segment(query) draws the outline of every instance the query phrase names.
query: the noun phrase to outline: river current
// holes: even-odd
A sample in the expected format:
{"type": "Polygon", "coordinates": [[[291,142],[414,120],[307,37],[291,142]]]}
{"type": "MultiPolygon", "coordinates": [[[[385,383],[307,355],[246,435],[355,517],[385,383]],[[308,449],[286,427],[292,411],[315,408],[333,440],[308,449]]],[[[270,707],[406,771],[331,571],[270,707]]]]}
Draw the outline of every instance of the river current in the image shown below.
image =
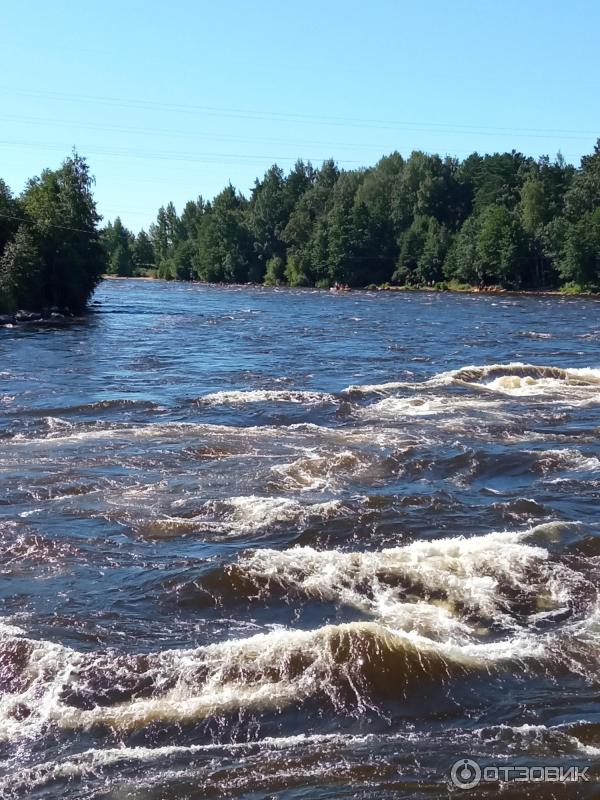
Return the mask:
{"type": "Polygon", "coordinates": [[[218,798],[317,800],[340,798],[594,798],[600,781],[600,518],[600,318],[598,301],[574,298],[260,289],[121,280],[102,283],[88,319],[65,326],[0,329],[0,797],[137,799],[218,798]],[[470,790],[453,787],[450,767],[464,757],[483,765],[557,765],[587,768],[590,781],[570,785],[485,782],[470,790]]]}

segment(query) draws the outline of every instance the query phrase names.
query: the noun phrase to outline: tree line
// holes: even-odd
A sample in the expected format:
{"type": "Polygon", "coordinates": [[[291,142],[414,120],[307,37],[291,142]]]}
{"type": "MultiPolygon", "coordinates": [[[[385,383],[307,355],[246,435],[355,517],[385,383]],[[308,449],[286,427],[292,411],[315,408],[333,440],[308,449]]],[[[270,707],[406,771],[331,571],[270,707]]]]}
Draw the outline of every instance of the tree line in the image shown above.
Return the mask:
{"type": "Polygon", "coordinates": [[[93,181],[86,160],[75,153],[56,170],[45,169],[40,176],[30,179],[20,197],[15,197],[5,182],[0,179],[0,314],[12,314],[22,308],[32,312],[64,312],[81,313],[106,268],[106,252],[101,242],[98,214],[92,192],[93,181]]]}
{"type": "Polygon", "coordinates": [[[287,174],[275,164],[255,184],[248,198],[228,184],[211,202],[201,198],[187,203],[179,215],[172,202],[159,209],[155,223],[135,236],[117,219],[105,227],[102,236],[111,272],[118,275],[153,274],[166,279],[324,287],[339,283],[355,286],[390,284],[403,286],[494,285],[510,289],[547,288],[597,289],[600,285],[600,138],[592,154],[584,157],[578,169],[564,161],[563,156],[532,158],[515,151],[485,155],[474,153],[463,160],[415,151],[406,159],[396,152],[384,157],[373,168],[342,170],[330,159],[317,168],[300,160],[287,174]]]}
{"type": "Polygon", "coordinates": [[[342,170],[330,159],[318,168],[299,160],[287,174],[275,164],[255,184],[248,199],[229,184],[212,201],[190,200],[179,215],[171,202],[160,210],[149,230],[133,235],[118,218],[101,229],[92,190],[93,182],[86,160],[75,153],[56,170],[47,170],[29,181],[18,198],[0,178],[0,313],[14,313],[17,309],[82,311],[104,272],[125,276],[149,274],[168,279],[326,287],[339,283],[351,286],[390,285],[423,287],[498,286],[510,289],[563,287],[567,290],[600,290],[600,138],[591,154],[583,157],[577,169],[561,157],[533,159],[515,151],[481,156],[475,152],[463,160],[415,151],[406,159],[396,152],[384,157],[373,168],[342,170]]]}

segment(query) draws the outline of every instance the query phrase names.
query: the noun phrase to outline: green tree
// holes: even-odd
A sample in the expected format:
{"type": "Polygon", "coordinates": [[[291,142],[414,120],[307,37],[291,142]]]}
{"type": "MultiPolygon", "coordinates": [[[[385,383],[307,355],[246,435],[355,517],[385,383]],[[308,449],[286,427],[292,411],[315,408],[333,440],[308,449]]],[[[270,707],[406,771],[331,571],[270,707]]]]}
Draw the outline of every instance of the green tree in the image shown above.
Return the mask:
{"type": "Polygon", "coordinates": [[[427,229],[423,241],[421,251],[417,261],[415,273],[419,283],[423,285],[432,285],[443,280],[443,267],[446,255],[452,242],[452,236],[448,229],[436,219],[432,217],[428,219],[427,229]]]}
{"type": "Polygon", "coordinates": [[[191,239],[196,239],[198,234],[198,229],[206,209],[206,204],[201,196],[195,201],[189,201],[185,206],[177,227],[180,238],[191,239]]]}
{"type": "Polygon", "coordinates": [[[195,272],[201,280],[243,283],[247,281],[254,255],[250,233],[245,225],[244,214],[247,203],[230,183],[215,199],[210,209],[204,215],[198,234],[198,248],[194,258],[195,272]]]}
{"type": "Polygon", "coordinates": [[[310,186],[299,198],[281,236],[287,247],[288,258],[292,257],[292,268],[290,274],[293,280],[300,280],[302,286],[306,280],[308,285],[320,283],[326,285],[329,280],[327,236],[327,216],[333,205],[333,191],[340,174],[338,168],[332,160],[327,160],[315,174],[310,186]]]}
{"type": "Polygon", "coordinates": [[[522,231],[517,218],[504,205],[493,205],[486,208],[482,215],[481,224],[477,243],[478,265],[480,281],[486,283],[498,283],[505,287],[518,288],[522,281],[524,272],[523,267],[528,258],[522,231]]]}
{"type": "Polygon", "coordinates": [[[153,245],[149,235],[142,229],[136,237],[133,246],[133,258],[136,272],[155,267],[155,257],[153,245]]]}
{"type": "Polygon", "coordinates": [[[309,279],[300,266],[296,257],[292,253],[287,258],[285,270],[285,277],[288,284],[293,287],[311,286],[311,284],[309,279]]]}
{"type": "Polygon", "coordinates": [[[193,280],[195,272],[195,260],[197,253],[197,246],[195,242],[189,239],[184,239],[177,244],[170,259],[170,271],[173,278],[179,280],[193,280]]]}
{"type": "Polygon", "coordinates": [[[447,254],[444,264],[444,274],[447,279],[470,285],[477,285],[483,283],[483,277],[479,262],[478,241],[481,225],[481,217],[473,215],[467,218],[447,254]]]}
{"type": "Polygon", "coordinates": [[[279,286],[285,284],[286,280],[286,274],[285,270],[286,266],[285,260],[280,256],[274,256],[267,261],[264,281],[265,285],[272,286],[279,286]]]}
{"type": "Polygon", "coordinates": [[[502,205],[513,211],[520,199],[520,189],[532,166],[535,161],[514,150],[509,153],[496,153],[482,157],[477,154],[467,157],[460,167],[459,174],[460,179],[472,185],[473,199],[473,209],[475,213],[479,213],[489,205],[502,205]]]}
{"type": "Polygon", "coordinates": [[[400,237],[400,250],[396,267],[392,277],[392,281],[401,285],[415,285],[421,281],[417,269],[423,250],[428,230],[428,218],[420,215],[415,218],[410,226],[400,237]]]}
{"type": "Polygon", "coordinates": [[[77,312],[82,311],[106,268],[106,255],[100,241],[98,226],[100,220],[92,193],[93,182],[86,160],[76,153],[67,158],[58,170],[44,170],[40,176],[29,181],[21,199],[23,210],[32,227],[32,234],[38,243],[44,266],[44,283],[40,296],[40,304],[47,307],[57,306],[77,312]]]}
{"type": "Polygon", "coordinates": [[[165,277],[164,273],[165,271],[164,265],[170,254],[170,244],[168,232],[168,226],[166,208],[162,207],[158,210],[156,222],[150,225],[149,230],[149,237],[152,245],[156,266],[158,271],[159,277],[165,277]]]}
{"type": "Polygon", "coordinates": [[[267,262],[275,256],[284,258],[286,250],[285,245],[281,238],[282,233],[289,219],[291,209],[285,183],[284,172],[275,164],[267,172],[262,181],[256,181],[248,207],[246,216],[248,229],[251,235],[252,245],[255,255],[255,269],[250,277],[255,282],[261,282],[264,276],[267,262]]]}
{"type": "Polygon", "coordinates": [[[464,224],[453,247],[449,251],[444,266],[446,277],[462,282],[481,286],[495,284],[513,288],[518,287],[522,283],[523,267],[529,260],[525,236],[517,217],[503,205],[489,205],[482,213],[469,217],[464,224]]]}
{"type": "Polygon", "coordinates": [[[19,220],[22,215],[18,203],[13,196],[11,191],[7,184],[0,178],[0,257],[9,239],[13,237],[17,230],[19,224],[19,220]]]}
{"type": "Polygon", "coordinates": [[[585,214],[600,206],[600,137],[596,143],[593,154],[584,156],[581,160],[580,170],[574,175],[572,184],[565,198],[566,215],[570,221],[575,222],[585,214]]]}
{"type": "Polygon", "coordinates": [[[31,310],[38,310],[44,306],[44,289],[45,267],[38,243],[33,235],[26,226],[22,226],[16,233],[14,237],[5,247],[0,260],[0,295],[4,311],[15,311],[20,308],[31,310]]]}
{"type": "Polygon", "coordinates": [[[566,233],[564,249],[559,265],[560,273],[563,279],[569,282],[573,282],[584,288],[600,289],[600,206],[594,210],[587,213],[579,220],[569,226],[566,233]]]}
{"type": "Polygon", "coordinates": [[[102,232],[101,240],[107,255],[108,265],[107,270],[109,274],[125,277],[133,275],[135,267],[133,249],[135,238],[131,232],[122,224],[120,217],[117,217],[113,223],[109,223],[102,232]]]}

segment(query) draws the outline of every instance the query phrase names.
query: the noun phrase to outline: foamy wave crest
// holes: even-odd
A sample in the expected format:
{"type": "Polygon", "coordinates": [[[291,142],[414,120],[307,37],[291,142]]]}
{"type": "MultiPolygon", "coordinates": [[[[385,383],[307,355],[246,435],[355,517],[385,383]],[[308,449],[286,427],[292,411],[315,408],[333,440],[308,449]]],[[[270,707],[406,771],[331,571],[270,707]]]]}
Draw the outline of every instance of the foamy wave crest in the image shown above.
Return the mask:
{"type": "MultiPolygon", "coordinates": [[[[182,745],[168,745],[152,747],[142,746],[127,746],[98,749],[93,748],[60,760],[40,763],[11,773],[7,778],[0,778],[0,797],[22,797],[25,790],[30,791],[63,779],[72,780],[87,777],[98,777],[105,774],[109,768],[116,766],[120,769],[141,763],[149,765],[158,761],[166,761],[171,765],[179,762],[186,768],[191,758],[202,753],[238,752],[242,757],[256,752],[273,754],[274,752],[301,749],[337,746],[344,747],[366,743],[377,738],[372,734],[361,735],[327,734],[298,734],[279,737],[270,737],[244,742],[236,742],[182,745]]],[[[394,739],[402,736],[397,734],[394,739]]]]}
{"type": "Polygon", "coordinates": [[[30,445],[45,444],[67,444],[90,440],[152,439],[156,438],[166,442],[176,443],[187,440],[192,437],[204,437],[218,439],[230,439],[268,438],[281,436],[281,430],[297,431],[302,434],[329,430],[319,426],[306,423],[287,426],[234,426],[205,423],[177,422],[154,422],[141,425],[122,423],[113,423],[106,426],[96,425],[79,429],[73,433],[63,434],[58,430],[44,437],[28,438],[26,434],[17,434],[9,443],[14,444],[30,445]]]}
{"type": "Polygon", "coordinates": [[[134,655],[113,651],[83,653],[55,643],[28,639],[16,628],[0,625],[0,738],[11,740],[38,735],[49,728],[90,729],[99,726],[128,731],[157,722],[180,724],[239,711],[275,710],[311,699],[329,703],[336,712],[363,713],[388,699],[406,699],[424,687],[448,689],[451,683],[485,670],[487,678],[501,669],[530,670],[565,668],[589,677],[594,674],[600,637],[600,611],[597,599],[591,610],[580,590],[584,577],[553,561],[545,548],[524,542],[527,535],[552,536],[557,525],[548,524],[520,533],[496,533],[480,537],[420,542],[372,553],[322,552],[303,547],[281,552],[266,550],[243,557],[236,567],[257,582],[272,582],[316,598],[346,604],[374,617],[372,621],[330,625],[312,630],[281,629],[200,647],[134,655]],[[538,623],[560,613],[561,626],[535,628],[538,623]],[[479,628],[488,617],[496,626],[495,638],[479,628]],[[564,625],[571,607],[579,607],[580,617],[564,625]],[[504,626],[505,638],[498,638],[498,625],[504,626]]]}
{"type": "Polygon", "coordinates": [[[295,491],[335,491],[338,487],[340,482],[362,473],[369,465],[371,461],[367,455],[358,451],[346,449],[328,452],[308,451],[301,457],[288,464],[280,464],[272,467],[272,471],[280,480],[283,489],[295,491]]]}
{"type": "MultiPolygon", "coordinates": [[[[473,365],[440,373],[425,381],[401,381],[377,384],[351,385],[344,392],[349,394],[356,393],[386,393],[401,389],[419,390],[425,387],[432,388],[451,385],[470,387],[506,395],[523,396],[566,394],[573,396],[580,394],[589,401],[600,389],[600,368],[565,368],[527,364],[520,362],[512,362],[507,364],[473,365]]],[[[429,412],[425,409],[422,413],[436,413],[436,403],[445,398],[417,398],[414,406],[418,408],[425,400],[430,402],[433,411],[429,412]]],[[[408,398],[400,398],[401,402],[407,404],[403,411],[410,414],[413,402],[408,398]]],[[[597,401],[600,402],[600,395],[596,395],[597,401]]]]}
{"type": "Polygon", "coordinates": [[[378,384],[361,384],[351,385],[343,390],[343,394],[369,394],[386,393],[398,390],[404,388],[414,388],[415,382],[399,381],[394,382],[386,382],[378,384]]]}
{"type": "Polygon", "coordinates": [[[371,418],[424,417],[467,412],[471,410],[488,412],[497,406],[494,402],[473,400],[464,398],[420,395],[414,395],[406,397],[391,397],[385,398],[364,408],[359,411],[360,416],[371,418]]]}
{"type": "Polygon", "coordinates": [[[154,532],[167,531],[211,531],[225,533],[230,535],[251,533],[286,524],[304,524],[311,520],[332,518],[343,512],[342,502],[335,500],[321,503],[303,504],[291,498],[250,495],[207,501],[204,505],[200,514],[190,517],[181,517],[173,516],[155,519],[145,525],[146,529],[154,532]]]}
{"type": "Polygon", "coordinates": [[[292,499],[283,497],[261,497],[253,495],[252,496],[234,497],[224,501],[212,501],[212,505],[218,513],[224,508],[226,518],[231,524],[240,527],[247,527],[251,530],[282,523],[295,523],[306,520],[310,517],[329,518],[339,513],[342,507],[341,502],[336,500],[322,503],[308,504],[302,504],[292,499]]]}
{"type": "Polygon", "coordinates": [[[548,332],[526,331],[521,331],[520,335],[527,338],[538,339],[549,339],[553,338],[553,334],[548,332]]]}
{"type": "Polygon", "coordinates": [[[447,650],[428,640],[409,636],[375,623],[354,623],[326,626],[313,631],[281,630],[187,650],[170,650],[148,655],[128,656],[110,652],[87,655],[50,642],[11,637],[0,639],[1,678],[0,737],[11,740],[25,736],[34,736],[50,726],[67,729],[88,729],[98,726],[127,730],[144,727],[156,721],[181,724],[242,709],[277,709],[320,695],[339,712],[363,712],[382,696],[404,697],[409,687],[426,683],[443,684],[483,665],[476,655],[447,650]]]}
{"type": "MultiPolygon", "coordinates": [[[[365,745],[401,745],[406,757],[413,758],[416,752],[431,752],[431,747],[450,747],[455,759],[465,752],[479,752],[483,746],[488,753],[542,756],[556,758],[558,753],[598,757],[600,748],[580,741],[577,737],[581,731],[596,730],[597,724],[582,722],[548,727],[542,724],[492,725],[471,730],[454,729],[418,735],[413,729],[383,734],[303,734],[236,742],[181,745],[147,746],[126,746],[87,750],[56,761],[43,763],[11,772],[10,776],[0,779],[0,797],[23,797],[25,790],[31,791],[60,780],[101,779],[104,793],[109,789],[112,775],[118,776],[121,797],[124,791],[122,779],[129,768],[137,771],[132,775],[136,789],[140,790],[139,764],[151,769],[160,761],[159,774],[163,776],[167,768],[170,779],[188,770],[191,764],[204,764],[208,773],[196,773],[206,793],[223,795],[223,780],[219,770],[215,774],[212,760],[200,761],[205,754],[217,758],[225,754],[235,754],[238,769],[243,763],[246,778],[241,785],[239,772],[235,777],[235,789],[239,793],[243,788],[254,789],[258,778],[264,795],[264,783],[256,773],[262,759],[268,758],[270,763],[269,776],[275,786],[280,780],[289,781],[292,769],[302,785],[316,774],[328,774],[332,758],[338,763],[352,757],[353,752],[364,753],[365,745]]],[[[364,761],[359,759],[359,771],[364,770],[364,761]]]]}
{"type": "MultiPolygon", "coordinates": [[[[514,362],[505,365],[499,364],[480,366],[471,366],[439,374],[433,378],[432,382],[475,387],[497,393],[515,396],[551,395],[555,394],[573,396],[581,395],[587,396],[600,390],[600,369],[586,368],[564,368],[532,365],[519,362],[514,362]]],[[[596,396],[600,403],[600,395],[596,396]]]]}
{"type": "Polygon", "coordinates": [[[562,752],[572,752],[592,756],[600,756],[600,747],[596,747],[585,744],[575,734],[588,725],[580,722],[551,726],[540,724],[524,724],[516,726],[504,724],[499,724],[475,729],[468,737],[476,737],[485,745],[499,745],[505,750],[513,750],[522,753],[534,748],[538,751],[547,751],[549,755],[554,755],[559,747],[562,752]]]}
{"type": "Polygon", "coordinates": [[[329,393],[306,391],[280,390],[240,390],[238,391],[224,391],[207,394],[199,398],[199,402],[217,405],[225,404],[236,405],[265,402],[288,403],[311,405],[319,405],[337,402],[336,398],[329,393]]]}
{"type": "Polygon", "coordinates": [[[595,456],[586,455],[577,449],[565,448],[563,449],[549,449],[542,451],[525,451],[537,456],[537,466],[542,472],[546,473],[558,470],[564,470],[577,472],[596,471],[600,469],[600,460],[595,456]]]}
{"type": "Polygon", "coordinates": [[[566,588],[577,578],[570,571],[549,561],[549,554],[544,548],[523,542],[529,532],[503,532],[470,538],[452,538],[433,541],[418,541],[405,546],[370,552],[319,551],[309,547],[296,547],[286,551],[262,549],[244,557],[239,564],[240,571],[259,583],[270,582],[309,596],[354,607],[395,628],[435,637],[453,636],[462,642],[474,629],[465,623],[471,613],[515,628],[510,606],[518,596],[519,604],[528,606],[531,614],[537,613],[540,607],[556,609],[568,601],[566,588]]]}

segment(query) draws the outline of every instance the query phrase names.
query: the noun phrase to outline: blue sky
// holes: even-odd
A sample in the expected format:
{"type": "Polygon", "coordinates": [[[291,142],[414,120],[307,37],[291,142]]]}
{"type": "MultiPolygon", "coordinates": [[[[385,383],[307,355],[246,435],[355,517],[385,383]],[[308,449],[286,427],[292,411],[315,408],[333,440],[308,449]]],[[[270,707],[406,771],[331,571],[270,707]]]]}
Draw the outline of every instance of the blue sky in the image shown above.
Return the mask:
{"type": "Polygon", "coordinates": [[[298,156],[317,162],[333,156],[343,168],[368,165],[395,148],[405,155],[416,149],[455,155],[515,148],[532,155],[562,153],[574,163],[591,150],[600,132],[600,3],[595,0],[519,0],[440,1],[344,0],[289,2],[225,0],[218,2],[113,0],[97,3],[37,0],[2,0],[0,175],[19,193],[28,177],[59,163],[74,145],[92,164],[100,212],[109,220],[118,214],[133,230],[148,226],[160,205],[172,200],[180,211],[185,201],[201,194],[209,199],[229,181],[245,193],[273,161],[288,169],[298,156]]]}

